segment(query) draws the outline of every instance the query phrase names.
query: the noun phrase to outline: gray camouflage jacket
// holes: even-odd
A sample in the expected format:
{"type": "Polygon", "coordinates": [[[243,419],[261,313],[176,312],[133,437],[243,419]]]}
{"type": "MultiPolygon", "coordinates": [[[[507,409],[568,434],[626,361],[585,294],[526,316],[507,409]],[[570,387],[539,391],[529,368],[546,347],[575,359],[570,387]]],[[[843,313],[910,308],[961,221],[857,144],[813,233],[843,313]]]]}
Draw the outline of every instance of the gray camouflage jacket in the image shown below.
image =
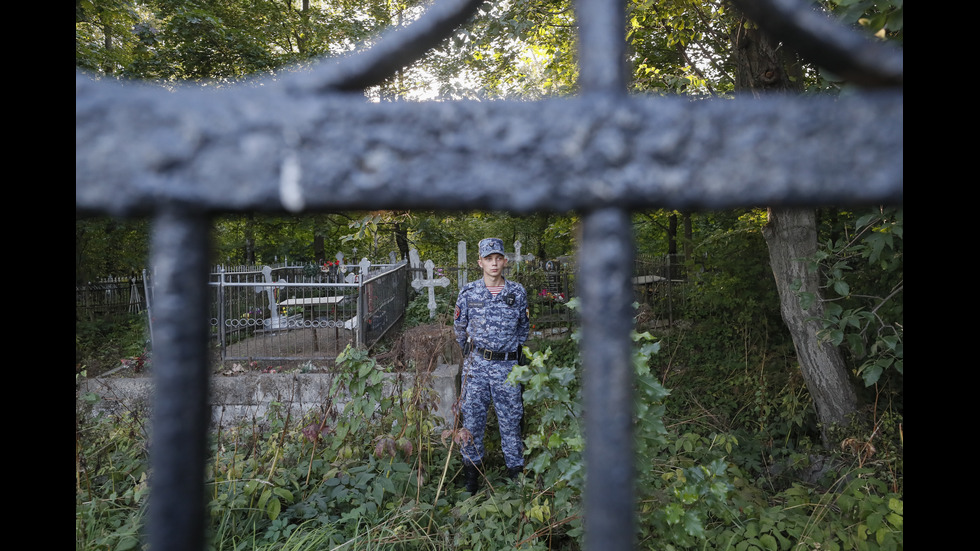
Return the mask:
{"type": "Polygon", "coordinates": [[[501,352],[509,352],[518,351],[528,337],[530,328],[527,296],[526,291],[521,284],[505,279],[504,289],[496,296],[491,295],[482,278],[465,285],[458,295],[455,310],[454,332],[458,343],[463,348],[469,336],[472,347],[501,352]]]}

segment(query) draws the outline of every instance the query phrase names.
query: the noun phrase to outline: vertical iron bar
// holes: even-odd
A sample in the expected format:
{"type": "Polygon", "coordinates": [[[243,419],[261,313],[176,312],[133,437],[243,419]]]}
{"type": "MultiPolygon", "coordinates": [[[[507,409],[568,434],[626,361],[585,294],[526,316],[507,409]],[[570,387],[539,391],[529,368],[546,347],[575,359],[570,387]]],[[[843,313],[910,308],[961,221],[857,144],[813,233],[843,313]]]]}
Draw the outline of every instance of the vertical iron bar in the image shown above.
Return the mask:
{"type": "Polygon", "coordinates": [[[146,312],[150,337],[151,348],[152,350],[155,344],[154,333],[154,298],[152,292],[152,277],[146,268],[142,270],[144,286],[144,292],[146,299],[146,312]]]}
{"type": "Polygon", "coordinates": [[[207,217],[199,213],[167,209],[156,217],[153,235],[153,264],[156,269],[154,280],[156,304],[155,342],[153,375],[155,387],[152,416],[150,458],[152,475],[148,522],[149,547],[155,551],[191,551],[203,548],[205,515],[204,486],[207,429],[210,416],[208,408],[207,330],[209,301],[207,296],[209,223],[207,217]]]}
{"type": "Polygon", "coordinates": [[[217,330],[220,354],[222,361],[226,359],[228,344],[226,330],[227,326],[226,303],[226,295],[227,287],[225,286],[226,276],[224,268],[219,269],[219,280],[217,288],[218,310],[216,313],[217,323],[217,330]]]}
{"type": "Polygon", "coordinates": [[[583,94],[601,93],[616,95],[626,95],[626,79],[625,2],[604,0],[576,0],[575,9],[579,40],[578,54],[579,58],[579,83],[583,94]]]}
{"type": "Polygon", "coordinates": [[[585,530],[586,550],[620,551],[632,548],[634,537],[633,445],[632,436],[632,387],[631,332],[634,300],[630,280],[633,264],[630,216],[620,209],[602,209],[588,214],[584,221],[579,263],[580,269],[579,291],[582,303],[584,407],[586,447],[585,530]]]}
{"type": "Polygon", "coordinates": [[[366,329],[367,325],[366,319],[367,309],[367,302],[365,294],[366,288],[364,281],[367,274],[361,273],[358,277],[357,284],[358,294],[356,304],[356,323],[354,328],[356,332],[355,339],[355,344],[359,349],[364,347],[366,329]]]}
{"type": "MultiPolygon", "coordinates": [[[[632,236],[629,214],[621,209],[601,209],[584,214],[583,239],[579,256],[582,311],[584,403],[586,444],[585,541],[587,550],[622,551],[632,548],[635,528],[633,479],[631,330],[633,297],[630,282],[633,266],[632,236]]],[[[625,6],[623,1],[593,0],[577,0],[575,6],[579,32],[579,82],[583,96],[625,96],[625,6]]]]}

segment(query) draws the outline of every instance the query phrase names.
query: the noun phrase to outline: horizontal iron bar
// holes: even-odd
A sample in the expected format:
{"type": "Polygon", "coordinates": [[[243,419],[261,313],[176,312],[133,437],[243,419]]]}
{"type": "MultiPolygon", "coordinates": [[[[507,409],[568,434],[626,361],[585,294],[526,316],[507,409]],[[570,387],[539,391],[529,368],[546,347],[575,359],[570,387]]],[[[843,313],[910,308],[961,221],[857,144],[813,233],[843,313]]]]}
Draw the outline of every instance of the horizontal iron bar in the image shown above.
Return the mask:
{"type": "Polygon", "coordinates": [[[564,211],[613,206],[634,210],[648,208],[727,208],[739,206],[902,203],[903,197],[903,97],[901,92],[864,93],[841,98],[772,96],[761,99],[687,101],[679,98],[595,95],[537,102],[421,102],[369,103],[359,94],[291,96],[276,84],[216,90],[186,88],[170,91],[146,85],[125,85],[76,73],[76,211],[81,214],[146,215],[168,204],[215,212],[264,212],[407,208],[530,211],[564,211]]]}

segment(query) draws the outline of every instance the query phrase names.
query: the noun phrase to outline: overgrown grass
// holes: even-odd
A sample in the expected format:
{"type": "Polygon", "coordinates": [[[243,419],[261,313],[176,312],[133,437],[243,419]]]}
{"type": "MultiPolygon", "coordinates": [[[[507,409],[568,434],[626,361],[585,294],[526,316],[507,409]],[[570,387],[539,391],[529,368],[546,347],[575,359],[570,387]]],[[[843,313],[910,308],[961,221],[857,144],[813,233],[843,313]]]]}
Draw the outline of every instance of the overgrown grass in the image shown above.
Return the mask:
{"type": "MultiPolygon", "coordinates": [[[[386,369],[365,353],[348,349],[337,360],[342,373],[320,406],[299,419],[283,408],[272,407],[268,416],[214,433],[207,473],[209,548],[217,550],[482,550],[517,549],[578,551],[582,546],[581,496],[584,479],[579,376],[581,368],[574,339],[535,343],[531,364],[516,368],[511,377],[525,387],[527,472],[517,484],[505,479],[498,439],[489,439],[483,490],[473,497],[456,485],[460,470],[458,446],[465,432],[437,428],[424,378],[387,391],[381,376],[386,369]]],[[[805,419],[809,401],[800,387],[766,374],[753,353],[721,381],[712,381],[706,372],[690,368],[665,371],[666,357],[682,357],[664,348],[667,341],[636,333],[637,545],[638,549],[759,550],[821,549],[846,550],[903,549],[902,447],[891,445],[900,417],[878,424],[873,436],[854,426],[848,436],[855,444],[836,450],[820,450],[808,439],[805,419]],[[873,440],[885,455],[861,445],[873,440]],[[667,389],[664,380],[692,386],[667,389]]],[[[99,417],[77,416],[76,549],[131,549],[139,546],[148,490],[144,420],[135,416],[99,417]]]]}
{"type": "Polygon", "coordinates": [[[76,320],[76,373],[86,371],[90,377],[121,365],[121,360],[140,357],[145,352],[149,340],[146,328],[146,313],[140,313],[114,318],[106,318],[93,322],[82,320],[76,320]]]}

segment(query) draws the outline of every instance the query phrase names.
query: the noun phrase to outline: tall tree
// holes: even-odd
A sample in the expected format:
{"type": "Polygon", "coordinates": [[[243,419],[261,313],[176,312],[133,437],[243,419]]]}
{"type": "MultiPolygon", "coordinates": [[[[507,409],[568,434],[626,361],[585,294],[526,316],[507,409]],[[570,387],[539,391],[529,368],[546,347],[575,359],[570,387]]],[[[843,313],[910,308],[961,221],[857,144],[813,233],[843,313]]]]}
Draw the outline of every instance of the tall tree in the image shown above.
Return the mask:
{"type": "MultiPolygon", "coordinates": [[[[793,338],[801,370],[821,423],[824,444],[829,446],[828,429],[835,424],[846,423],[849,416],[857,411],[858,403],[854,385],[840,349],[816,335],[821,328],[815,319],[823,317],[823,304],[821,300],[821,283],[815,270],[809,270],[807,260],[817,253],[817,231],[815,210],[803,208],[772,208],[769,212],[769,221],[762,231],[770,252],[770,262],[779,294],[781,315],[793,338]],[[806,310],[801,306],[799,292],[807,293],[816,298],[806,310]]],[[[761,95],[779,93],[797,94],[803,92],[803,72],[800,58],[792,50],[777,42],[751,22],[743,18],[733,29],[732,43],[736,67],[736,92],[744,94],[761,95]]]]}

